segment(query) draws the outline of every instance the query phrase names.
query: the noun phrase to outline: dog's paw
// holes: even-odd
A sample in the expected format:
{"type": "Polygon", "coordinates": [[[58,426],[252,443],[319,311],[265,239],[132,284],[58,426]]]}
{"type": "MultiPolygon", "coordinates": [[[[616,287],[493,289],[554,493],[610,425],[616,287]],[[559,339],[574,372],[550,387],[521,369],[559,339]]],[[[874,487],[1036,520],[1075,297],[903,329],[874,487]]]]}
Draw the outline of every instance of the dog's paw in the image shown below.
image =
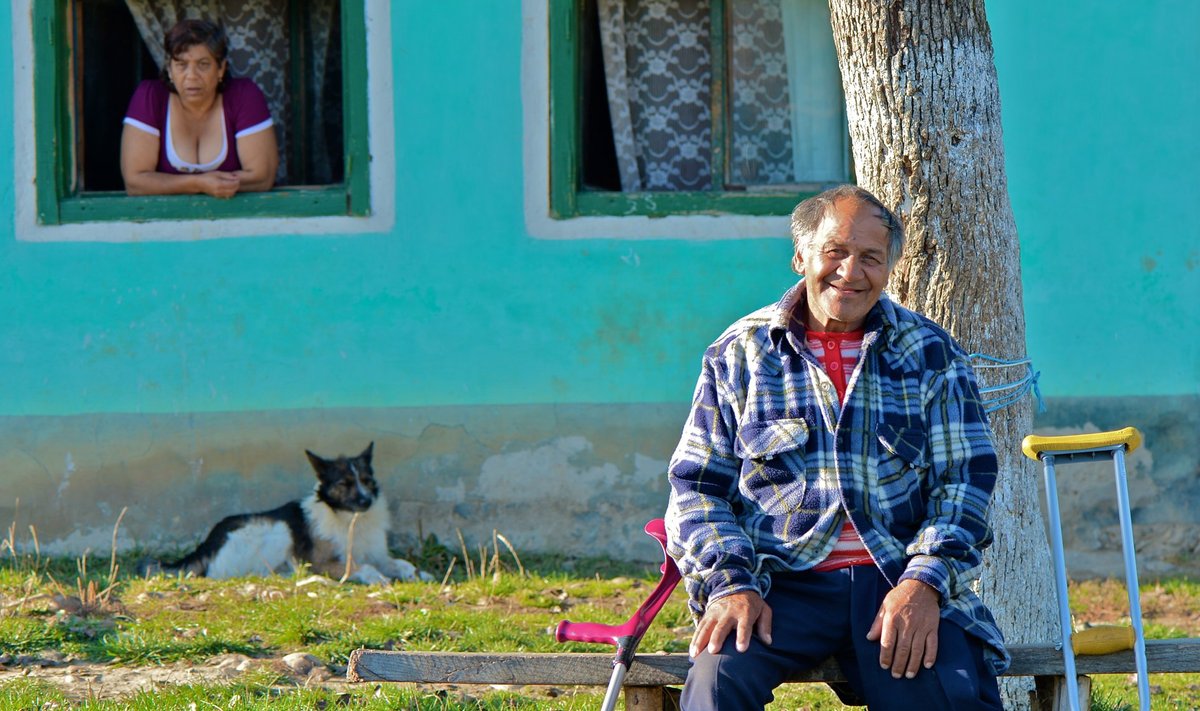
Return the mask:
{"type": "Polygon", "coordinates": [[[355,582],[366,584],[386,584],[391,582],[391,579],[376,568],[368,564],[363,564],[351,575],[349,579],[355,582]]]}
{"type": "Polygon", "coordinates": [[[415,565],[408,561],[403,559],[390,559],[387,566],[387,572],[390,577],[396,580],[406,582],[417,580],[429,582],[435,579],[426,572],[418,570],[415,565]]]}

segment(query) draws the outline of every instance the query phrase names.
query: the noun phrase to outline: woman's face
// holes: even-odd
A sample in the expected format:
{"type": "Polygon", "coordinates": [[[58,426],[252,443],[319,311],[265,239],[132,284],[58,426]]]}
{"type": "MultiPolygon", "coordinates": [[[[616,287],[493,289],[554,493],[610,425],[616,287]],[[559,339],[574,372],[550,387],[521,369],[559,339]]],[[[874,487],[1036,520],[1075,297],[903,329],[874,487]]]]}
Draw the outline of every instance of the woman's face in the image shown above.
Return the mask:
{"type": "Polygon", "coordinates": [[[227,63],[218,61],[206,45],[198,44],[189,47],[170,60],[169,73],[172,82],[181,98],[185,100],[199,100],[210,99],[215,96],[219,84],[225,73],[227,63]]]}

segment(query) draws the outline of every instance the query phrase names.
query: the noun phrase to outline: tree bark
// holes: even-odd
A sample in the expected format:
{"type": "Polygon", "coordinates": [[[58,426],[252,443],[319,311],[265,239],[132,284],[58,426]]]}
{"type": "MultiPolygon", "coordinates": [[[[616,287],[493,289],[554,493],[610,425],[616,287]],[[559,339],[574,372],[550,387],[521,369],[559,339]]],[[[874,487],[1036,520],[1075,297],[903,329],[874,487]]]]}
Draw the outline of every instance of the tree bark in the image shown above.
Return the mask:
{"type": "MultiPolygon", "coordinates": [[[[983,0],[830,0],[832,24],[842,77],[858,184],[870,190],[904,218],[908,238],[903,258],[892,275],[889,289],[903,304],[941,323],[968,351],[1008,359],[1025,358],[1025,334],[1017,233],[1007,192],[997,78],[983,0]]],[[[990,414],[1001,474],[993,498],[994,543],[987,553],[978,587],[1010,643],[1048,642],[1058,638],[1054,583],[1039,501],[1040,466],[1021,456],[1020,441],[1032,428],[1032,405],[1028,397],[990,414]]],[[[1007,708],[1029,708],[1032,682],[1015,678],[1002,684],[1007,708]]],[[[1018,379],[1022,374],[981,368],[981,385],[996,385],[1018,379]]]]}

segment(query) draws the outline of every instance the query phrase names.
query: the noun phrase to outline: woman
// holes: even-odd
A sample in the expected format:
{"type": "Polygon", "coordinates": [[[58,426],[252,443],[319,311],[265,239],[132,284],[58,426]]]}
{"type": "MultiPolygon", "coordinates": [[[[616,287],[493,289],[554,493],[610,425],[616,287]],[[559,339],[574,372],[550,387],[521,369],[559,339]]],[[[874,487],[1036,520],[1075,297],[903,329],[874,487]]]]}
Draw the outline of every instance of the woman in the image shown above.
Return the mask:
{"type": "Polygon", "coordinates": [[[228,77],[227,40],[224,30],[217,23],[201,20],[182,20],[167,32],[163,43],[168,58],[160,80],[143,80],[133,95],[124,122],[121,150],[121,168],[128,195],[140,195],[201,193],[228,199],[239,192],[266,191],[273,186],[278,163],[278,151],[270,113],[261,90],[249,79],[228,77]]]}

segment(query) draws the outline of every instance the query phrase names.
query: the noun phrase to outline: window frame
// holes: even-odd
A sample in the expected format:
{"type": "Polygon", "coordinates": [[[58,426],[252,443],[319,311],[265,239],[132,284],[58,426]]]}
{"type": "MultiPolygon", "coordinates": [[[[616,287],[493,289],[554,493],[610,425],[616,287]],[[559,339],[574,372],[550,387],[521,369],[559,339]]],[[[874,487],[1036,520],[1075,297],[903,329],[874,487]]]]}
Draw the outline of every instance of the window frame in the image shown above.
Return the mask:
{"type": "MultiPolygon", "coordinates": [[[[582,188],[580,153],[581,140],[580,93],[583,67],[580,50],[584,19],[581,0],[548,0],[548,9],[549,177],[549,212],[551,218],[560,220],[581,217],[626,216],[662,217],[676,215],[717,215],[774,216],[790,214],[798,202],[819,192],[825,185],[810,190],[772,189],[769,185],[748,190],[723,190],[729,139],[727,125],[728,108],[725,88],[727,75],[726,40],[727,0],[711,0],[710,47],[722,49],[712,52],[712,164],[721,168],[712,170],[714,190],[708,191],[643,191],[631,192],[586,190],[582,188]]],[[[853,182],[853,167],[847,181],[853,182]]]]}
{"type": "Polygon", "coordinates": [[[79,192],[76,186],[77,167],[74,92],[72,79],[74,55],[72,4],[81,0],[55,0],[32,2],[33,56],[37,71],[33,77],[36,217],[40,225],[60,225],[85,222],[124,222],[271,217],[367,216],[371,214],[369,163],[366,8],[363,2],[341,1],[343,81],[344,182],[334,185],[281,187],[268,192],[240,194],[225,201],[205,195],[130,196],[121,191],[79,192]]]}

